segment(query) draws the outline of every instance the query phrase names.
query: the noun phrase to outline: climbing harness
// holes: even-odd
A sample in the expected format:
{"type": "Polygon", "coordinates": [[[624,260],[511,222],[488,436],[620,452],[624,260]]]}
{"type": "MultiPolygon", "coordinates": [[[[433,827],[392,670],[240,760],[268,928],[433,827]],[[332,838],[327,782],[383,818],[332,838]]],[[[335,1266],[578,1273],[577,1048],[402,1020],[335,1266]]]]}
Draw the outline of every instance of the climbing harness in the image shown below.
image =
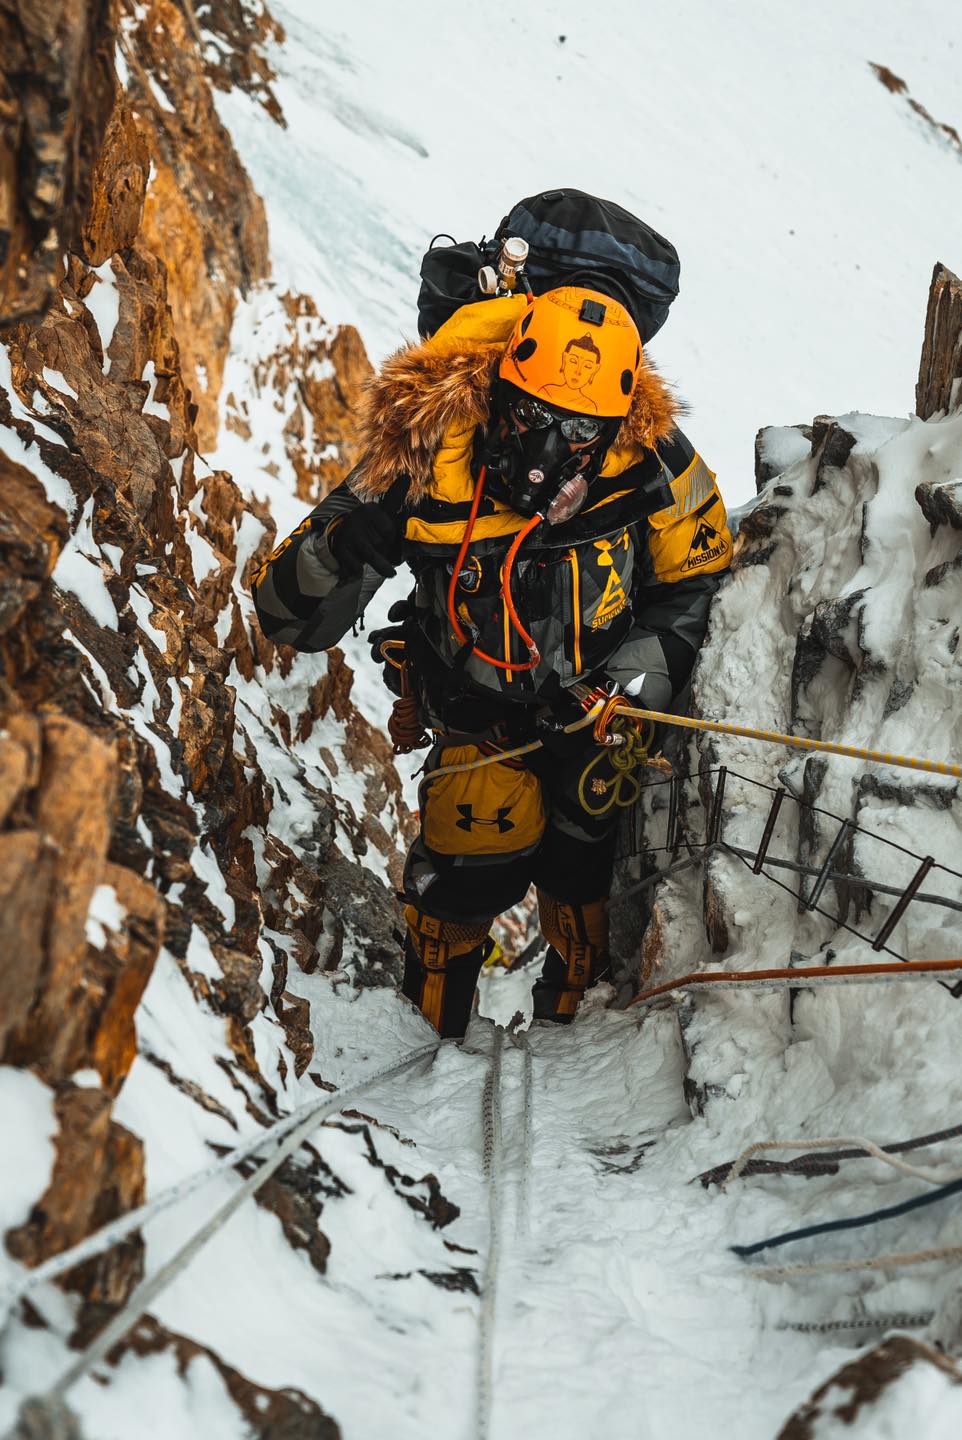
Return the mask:
{"type": "MultiPolygon", "coordinates": [[[[482,768],[488,765],[510,761],[532,752],[542,747],[542,741],[534,741],[506,750],[498,750],[480,760],[438,767],[426,773],[423,778],[425,782],[444,775],[464,773],[482,768]]],[[[594,724],[600,705],[595,707],[582,717],[562,727],[562,733],[570,734],[594,724]]]]}
{"type": "MultiPolygon", "coordinates": [[[[698,732],[725,734],[810,752],[829,753],[891,766],[962,778],[962,765],[886,752],[834,742],[815,740],[773,731],[643,709],[626,703],[620,707],[621,718],[693,730],[698,732]]],[[[467,771],[496,763],[503,757],[496,754],[457,768],[467,771]]],[[[512,757],[534,751],[542,746],[543,741],[534,741],[509,753],[512,757]]],[[[564,728],[568,731],[579,728],[582,721],[564,728]]],[[[668,763],[661,760],[659,769],[668,763]]],[[[448,773],[443,770],[431,773],[448,773]]],[[[524,668],[516,665],[509,668],[524,668]]]]}
{"type": "MultiPolygon", "coordinates": [[[[654,768],[663,773],[671,764],[661,755],[649,756],[650,739],[635,738],[636,726],[617,723],[625,704],[615,705],[611,701],[624,701],[622,696],[609,697],[604,691],[590,691],[585,687],[572,687],[573,691],[580,692],[586,711],[585,715],[559,728],[561,734],[572,734],[591,726],[595,742],[617,764],[614,757],[618,750],[627,749],[632,757],[630,761],[622,762],[622,769],[627,772],[640,764],[654,768]]],[[[425,781],[445,775],[471,772],[489,765],[511,761],[543,748],[543,741],[536,740],[505,750],[500,749],[475,761],[438,767],[424,774],[425,781]]],[[[626,807],[636,802],[637,794],[624,803],[626,807]]]]}

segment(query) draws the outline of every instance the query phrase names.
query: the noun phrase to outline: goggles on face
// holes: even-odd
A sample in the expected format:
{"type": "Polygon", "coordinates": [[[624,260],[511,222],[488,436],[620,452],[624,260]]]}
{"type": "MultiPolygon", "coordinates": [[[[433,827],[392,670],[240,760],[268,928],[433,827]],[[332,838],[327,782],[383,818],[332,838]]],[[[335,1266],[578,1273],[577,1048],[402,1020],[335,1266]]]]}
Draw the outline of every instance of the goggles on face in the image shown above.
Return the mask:
{"type": "Polygon", "coordinates": [[[605,421],[595,418],[556,411],[533,397],[526,397],[510,404],[511,412],[515,419],[530,429],[543,429],[557,423],[564,438],[571,443],[588,444],[598,439],[603,432],[605,421]]]}

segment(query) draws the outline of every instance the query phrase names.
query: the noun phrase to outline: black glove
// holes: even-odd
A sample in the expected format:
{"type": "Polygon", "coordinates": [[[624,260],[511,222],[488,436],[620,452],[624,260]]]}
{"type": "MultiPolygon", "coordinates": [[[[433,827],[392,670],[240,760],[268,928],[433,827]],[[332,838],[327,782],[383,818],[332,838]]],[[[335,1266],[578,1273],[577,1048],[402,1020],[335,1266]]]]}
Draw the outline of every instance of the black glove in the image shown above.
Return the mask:
{"type": "Polygon", "coordinates": [[[401,671],[395,666],[400,659],[407,660],[406,646],[410,638],[411,622],[414,611],[408,599],[394,602],[387,612],[387,619],[395,624],[370,632],[368,638],[372,660],[377,664],[385,666],[382,677],[387,688],[399,697],[402,693],[401,671]],[[387,642],[387,654],[382,649],[382,642],[387,642]],[[395,648],[399,641],[406,649],[395,648]]]}
{"type": "Polygon", "coordinates": [[[586,719],[586,711],[583,706],[574,696],[564,695],[553,706],[551,712],[539,716],[537,724],[537,736],[542,742],[544,749],[560,760],[564,760],[591,748],[593,744],[592,728],[591,723],[572,731],[565,730],[567,725],[586,719]]]}
{"type": "Polygon", "coordinates": [[[587,714],[598,701],[605,699],[619,688],[604,672],[596,672],[588,683],[580,683],[575,689],[563,692],[549,712],[538,717],[537,732],[545,749],[560,759],[564,760],[590,749],[595,743],[593,731],[594,719],[587,723],[587,714]],[[579,721],[584,722],[579,728],[572,730],[565,728],[579,721]]]}
{"type": "Polygon", "coordinates": [[[359,504],[327,530],[327,543],[343,578],[352,578],[362,573],[364,566],[369,566],[384,578],[393,578],[400,560],[401,523],[398,517],[391,515],[377,502],[359,504]]]}

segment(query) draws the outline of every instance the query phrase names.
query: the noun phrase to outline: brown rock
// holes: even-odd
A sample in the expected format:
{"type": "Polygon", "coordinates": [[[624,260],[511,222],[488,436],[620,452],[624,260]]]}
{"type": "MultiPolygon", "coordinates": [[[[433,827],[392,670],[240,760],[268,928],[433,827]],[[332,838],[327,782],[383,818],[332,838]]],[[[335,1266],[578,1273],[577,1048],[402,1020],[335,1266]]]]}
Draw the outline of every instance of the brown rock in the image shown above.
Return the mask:
{"type": "Polygon", "coordinates": [[[840,1369],[816,1390],[810,1399],[797,1409],[779,1432],[777,1440],[814,1440],[822,1430],[824,1420],[834,1430],[843,1424],[851,1429],[853,1440],[859,1437],[870,1440],[882,1433],[878,1425],[886,1426],[881,1412],[886,1404],[888,1392],[897,1387],[909,1371],[924,1368],[941,1381],[946,1392],[962,1385],[962,1372],[954,1362],[930,1346],[904,1335],[895,1335],[840,1369]]]}
{"type": "Polygon", "coordinates": [[[103,874],[109,837],[109,819],[113,797],[115,750],[73,721],[55,714],[44,717],[42,765],[36,816],[38,829],[57,850],[57,876],[50,906],[44,1000],[36,1019],[51,1035],[62,1028],[71,1011],[75,991],[80,982],[80,961],[86,947],[86,921],[92,895],[103,874]]]}
{"type": "Polygon", "coordinates": [[[916,394],[916,411],[921,418],[926,419],[939,412],[952,410],[962,403],[962,280],[940,262],[934,268],[929,295],[924,338],[916,394]]]}
{"type": "MultiPolygon", "coordinates": [[[[78,67],[101,66],[88,96],[65,95],[60,135],[81,148],[59,166],[70,180],[50,223],[28,207],[29,178],[0,157],[0,211],[32,246],[7,341],[18,419],[0,390],[0,418],[28,449],[24,464],[0,458],[0,942],[10,961],[0,969],[0,1059],[31,1067],[59,1089],[57,1163],[51,1186],[13,1242],[28,1264],[74,1240],[140,1197],[140,1143],[110,1122],[110,1107],[136,1052],[135,1014],[162,940],[184,966],[193,925],[203,925],[221,969],[215,978],[188,974],[194,997],[227,1017],[228,1049],[219,1057],[254,1110],[252,1082],[273,1114],[277,1099],[259,1070],[249,1024],[262,1007],[263,921],[285,939],[271,997],[290,1041],[280,1069],[303,1072],[313,1052],[309,1005],[287,989],[287,956],[305,968],[338,962],[347,935],[359,978],[389,983],[398,966],[396,906],[388,889],[334,848],[336,804],[359,856],[373,840],[397,869],[396,838],[380,813],[401,807],[388,743],[359,716],[350,697],[351,673],[339,656],[302,717],[275,713],[280,742],[324,716],[346,727],[347,764],[365,773],[367,816],[296,778],[315,822],[295,853],[266,833],[272,805],[289,803],[254,742],[235,726],[234,669],[250,682],[260,666],[288,674],[294,659],[251,630],[233,587],[263,561],[276,538],[266,505],[247,501],[228,474],[197,474],[194,446],[216,433],[219,389],[238,295],[268,273],[264,211],[213,108],[208,72],[268,95],[269,71],[257,49],[273,22],[230,0],[204,21],[218,32],[237,23],[233,52],[220,67],[197,49],[193,6],[148,0],[120,42],[132,83],[120,97],[109,67],[115,39],[106,8],[68,0],[40,0],[0,19],[0,38],[30,30],[15,94],[0,89],[0,137],[25,137],[24,96],[53,95],[51,74],[70,59],[42,54],[72,24],[78,67]],[[86,515],[119,625],[102,628],[77,597],[51,582],[56,561],[81,515],[86,515]],[[236,915],[230,933],[191,862],[200,837],[225,877],[236,915]],[[68,518],[29,469],[34,453],[65,482],[74,501],[68,518]],[[111,886],[119,908],[118,927],[87,925],[97,886],[111,886]],[[96,319],[107,283],[117,292],[117,323],[101,336],[96,319]],[[94,1066],[103,1081],[98,1090],[75,1090],[70,1076],[94,1066]],[[46,294],[59,279],[59,303],[27,318],[24,308],[46,294]],[[208,573],[194,572],[195,536],[212,547],[208,573]],[[167,746],[177,782],[171,785],[150,733],[167,746]],[[235,577],[242,525],[246,575],[235,577]]],[[[264,369],[265,382],[297,396],[285,442],[307,489],[320,491],[351,461],[355,399],[370,368],[356,332],[332,333],[306,298],[285,298],[291,341],[264,369]]],[[[129,1287],[140,1257],[135,1240],[111,1257],[74,1273],[70,1282],[87,1297],[78,1333],[92,1333],[129,1287]]],[[[282,1430],[297,1435],[300,1411],[257,1391],[282,1430]]],[[[163,1055],[154,1058],[172,1084],[212,1105],[163,1055]]],[[[305,1406],[306,1434],[334,1433],[317,1407],[305,1406]]],[[[301,1222],[288,1205],[292,1237],[301,1222]]]]}
{"type": "Polygon", "coordinates": [[[185,1379],[192,1362],[199,1356],[206,1357],[218,1371],[228,1392],[244,1418],[246,1432],[255,1440],[340,1440],[341,1433],[338,1426],[313,1399],[293,1387],[271,1390],[254,1383],[228,1364],[215,1352],[190,1338],[171,1333],[150,1316],[141,1320],[134,1331],[110,1355],[115,1364],[129,1351],[144,1357],[172,1349],[176,1358],[178,1374],[185,1379]]]}
{"type": "Polygon", "coordinates": [[[122,100],[117,99],[109,119],[101,151],[94,169],[91,186],[91,207],[85,218],[81,233],[83,256],[90,266],[99,267],[115,252],[133,245],[141,226],[150,162],[147,146],[131,112],[122,100]]]}
{"type": "Polygon", "coordinates": [[[3,75],[0,79],[0,325],[39,316],[49,307],[62,274],[62,257],[77,233],[89,202],[92,165],[100,152],[114,93],[111,10],[105,5],[90,6],[83,0],[35,0],[29,5],[4,5],[0,11],[0,52],[3,56],[3,75]]]}
{"type": "Polygon", "coordinates": [[[645,930],[642,942],[640,970],[638,978],[638,987],[639,993],[651,983],[655,983],[652,978],[655,971],[662,968],[665,962],[667,941],[666,922],[668,918],[666,903],[659,899],[653,904],[649,923],[645,930]]]}
{"type": "MultiPolygon", "coordinates": [[[[253,379],[257,390],[274,398],[287,415],[284,431],[284,449],[297,477],[297,494],[304,501],[314,503],[338,483],[361,456],[354,423],[365,386],[373,371],[357,330],[344,325],[330,337],[310,297],[289,293],[281,298],[289,319],[288,340],[254,366],[253,379]]],[[[225,425],[250,439],[252,414],[244,398],[229,395],[225,425]]]]}
{"type": "Polygon", "coordinates": [[[0,835],[0,953],[5,958],[0,966],[0,1056],[4,1051],[9,1033],[24,1023],[37,997],[44,968],[46,924],[49,892],[55,880],[56,854],[37,831],[19,830],[0,835]]]}
{"type": "Polygon", "coordinates": [[[145,202],[143,232],[147,245],[169,265],[171,312],[181,344],[181,371],[197,409],[196,432],[201,450],[212,447],[217,436],[219,395],[237,295],[269,272],[266,221],[263,207],[215,110],[202,57],[183,10],[171,0],[150,0],[129,40],[143,68],[177,104],[171,111],[159,107],[136,70],[131,78],[131,97],[147,137],[156,172],[145,202]]]}
{"type": "Polygon", "coordinates": [[[257,100],[278,124],[286,125],[280,105],[270,85],[276,77],[262,47],[269,42],[282,43],[286,37],[283,28],[271,15],[263,4],[253,8],[243,0],[220,0],[219,5],[206,8],[203,29],[217,36],[218,44],[206,46],[205,53],[206,74],[219,90],[241,89],[257,100]]]}
{"type": "Polygon", "coordinates": [[[87,1003],[97,1012],[90,1042],[90,1056],[101,1077],[105,1088],[116,1094],[138,1051],[134,1017],[144,990],[151,976],[163,938],[165,907],[154,887],[128,869],[109,863],[104,868],[102,883],[112,887],[124,916],[120,932],[108,932],[106,945],[98,951],[94,946],[88,953],[87,1003]]]}
{"type": "MultiPolygon", "coordinates": [[[[7,648],[3,638],[24,616],[27,609],[40,593],[66,541],[68,529],[63,511],[49,501],[39,480],[22,466],[12,461],[0,449],[0,648],[0,659],[7,648]]],[[[1,668],[8,673],[19,666],[7,659],[1,668]]]]}
{"type": "Polygon", "coordinates": [[[6,822],[19,799],[38,784],[40,772],[41,733],[37,717],[29,714],[15,713],[4,720],[0,729],[0,827],[6,822]]]}
{"type": "MultiPolygon", "coordinates": [[[[31,1268],[50,1256],[68,1248],[110,1220],[144,1202],[143,1148],[140,1141],[110,1119],[110,1098],[100,1089],[62,1089],[54,1103],[60,1129],[55,1140],[55,1161],[49,1185],[24,1224],[6,1234],[8,1252],[31,1268]]],[[[93,1300],[122,1304],[142,1275],[143,1243],[136,1236],[70,1273],[67,1283],[93,1300]]]]}

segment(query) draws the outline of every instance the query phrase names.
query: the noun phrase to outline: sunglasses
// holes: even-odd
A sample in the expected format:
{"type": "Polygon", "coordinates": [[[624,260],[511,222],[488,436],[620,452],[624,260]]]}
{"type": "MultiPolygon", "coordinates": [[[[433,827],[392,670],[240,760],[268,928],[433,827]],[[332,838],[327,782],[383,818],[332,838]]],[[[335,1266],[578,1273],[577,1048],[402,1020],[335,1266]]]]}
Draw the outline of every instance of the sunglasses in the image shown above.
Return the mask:
{"type": "Polygon", "coordinates": [[[587,444],[599,438],[604,428],[604,421],[594,418],[569,414],[561,415],[534,398],[526,398],[511,404],[511,411],[515,419],[530,429],[544,429],[557,423],[564,438],[572,443],[587,444]]]}

